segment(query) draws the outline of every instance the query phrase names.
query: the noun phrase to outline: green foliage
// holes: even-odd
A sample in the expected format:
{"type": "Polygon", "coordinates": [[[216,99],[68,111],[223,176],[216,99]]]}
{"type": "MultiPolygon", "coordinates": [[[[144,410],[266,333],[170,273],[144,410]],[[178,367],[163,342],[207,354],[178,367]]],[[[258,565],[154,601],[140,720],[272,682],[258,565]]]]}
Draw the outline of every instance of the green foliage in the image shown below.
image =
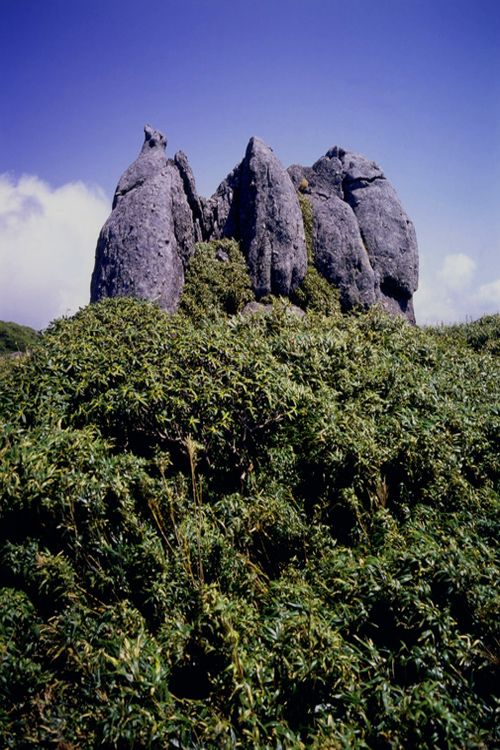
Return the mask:
{"type": "Polygon", "coordinates": [[[462,324],[441,328],[440,334],[450,338],[457,343],[473,348],[476,352],[485,351],[495,355],[500,355],[500,315],[487,315],[476,321],[466,324],[462,324]]]}
{"type": "Polygon", "coordinates": [[[313,230],[313,214],[312,205],[310,199],[301,191],[303,186],[307,189],[307,180],[303,180],[298,193],[297,194],[302,215],[306,242],[306,247],[309,265],[314,263],[312,236],[313,230]]]}
{"type": "MultiPolygon", "coordinates": [[[[50,326],[29,357],[3,360],[0,367],[0,728],[3,748],[50,747],[77,750],[136,748],[367,748],[374,750],[488,748],[500,745],[499,549],[500,505],[499,317],[493,316],[465,326],[420,330],[375,310],[359,316],[290,316],[286,305],[276,301],[269,312],[246,317],[234,315],[243,300],[231,302],[208,284],[213,247],[201,247],[208,276],[181,313],[169,317],[151,304],[129,299],[104,301],[50,326]],[[209,300],[210,314],[201,316],[203,300],[209,300]]],[[[236,246],[225,245],[235,267],[243,270],[236,246]]]]}
{"type": "Polygon", "coordinates": [[[246,303],[254,300],[251,282],[245,259],[236,241],[227,239],[197,243],[194,256],[188,266],[180,306],[180,313],[188,316],[193,320],[211,320],[223,314],[232,315],[241,311],[246,303]]]}
{"type": "Polygon", "coordinates": [[[0,321],[0,357],[13,352],[23,352],[32,347],[36,344],[38,336],[37,332],[28,326],[24,326],[11,322],[0,321]]]}
{"type": "Polygon", "coordinates": [[[328,316],[340,316],[340,296],[338,290],[329,283],[315,268],[312,242],[313,220],[313,214],[310,199],[299,190],[307,188],[307,181],[303,180],[297,194],[301,208],[305,233],[308,264],[305,277],[301,285],[290,296],[290,301],[305,310],[328,316]]]}
{"type": "Polygon", "coordinates": [[[308,312],[312,312],[331,317],[339,316],[341,311],[340,300],[340,296],[338,290],[329,283],[318,271],[314,265],[309,264],[306,271],[304,279],[299,287],[290,294],[290,302],[308,312]]]}

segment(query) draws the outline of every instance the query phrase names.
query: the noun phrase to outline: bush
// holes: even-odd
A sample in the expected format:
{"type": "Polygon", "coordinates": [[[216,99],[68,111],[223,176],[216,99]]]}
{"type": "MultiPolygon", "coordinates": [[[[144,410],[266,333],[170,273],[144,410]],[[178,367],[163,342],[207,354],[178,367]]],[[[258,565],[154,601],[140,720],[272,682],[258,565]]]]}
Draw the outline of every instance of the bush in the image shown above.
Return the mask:
{"type": "Polygon", "coordinates": [[[499,651],[500,413],[496,405],[500,384],[500,363],[496,349],[497,317],[463,327],[418,330],[375,309],[366,314],[328,317],[311,312],[299,320],[278,300],[269,312],[246,317],[231,314],[220,289],[205,323],[197,322],[196,306],[169,317],[147,302],[107,299],[49,327],[30,357],[3,361],[0,370],[0,706],[0,730],[5,747],[114,748],[166,747],[189,748],[479,748],[499,745],[499,651]]]}
{"type": "Polygon", "coordinates": [[[241,311],[245,304],[255,299],[250,277],[245,259],[236,241],[227,239],[222,239],[217,241],[197,243],[194,256],[188,265],[181,299],[179,312],[187,316],[192,320],[212,320],[221,315],[233,315],[241,311]]]}

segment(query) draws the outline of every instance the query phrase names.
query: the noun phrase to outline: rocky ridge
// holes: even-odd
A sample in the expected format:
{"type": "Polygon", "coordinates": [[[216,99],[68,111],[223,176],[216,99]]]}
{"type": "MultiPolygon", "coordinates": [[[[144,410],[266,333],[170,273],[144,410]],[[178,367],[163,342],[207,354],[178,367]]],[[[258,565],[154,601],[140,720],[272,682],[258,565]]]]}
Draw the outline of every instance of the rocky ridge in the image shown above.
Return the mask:
{"type": "Polygon", "coordinates": [[[199,241],[232,238],[239,242],[246,259],[256,299],[272,294],[287,296],[301,285],[309,262],[339,291],[343,310],[380,304],[393,315],[402,315],[414,324],[412,296],[418,285],[418,252],[415,231],[394,190],[377,164],[355,153],[334,146],[311,167],[293,166],[286,170],[268,145],[256,136],[250,139],[244,158],[225,179],[209,200],[198,196],[192,171],[184,153],[178,152],[173,159],[166,159],[166,136],[146,125],[142,152],[120,179],[115,193],[112,212],[99,236],[91,285],[91,301],[114,296],[129,296],[155,300],[166,311],[176,311],[184,283],[184,271],[199,241]],[[312,218],[311,255],[308,259],[300,196],[310,203],[312,218]]]}

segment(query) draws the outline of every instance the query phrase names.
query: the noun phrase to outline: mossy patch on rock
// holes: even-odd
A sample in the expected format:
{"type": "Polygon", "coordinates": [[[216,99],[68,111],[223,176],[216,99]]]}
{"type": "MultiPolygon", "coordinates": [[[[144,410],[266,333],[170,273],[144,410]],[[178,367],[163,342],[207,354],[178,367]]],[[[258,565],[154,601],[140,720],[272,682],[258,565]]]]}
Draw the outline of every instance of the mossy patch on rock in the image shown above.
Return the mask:
{"type": "Polygon", "coordinates": [[[290,296],[290,301],[302,309],[316,312],[325,315],[330,316],[339,315],[341,310],[340,297],[338,290],[333,286],[320,274],[315,266],[314,259],[312,238],[313,224],[313,213],[310,199],[299,190],[297,194],[301,208],[305,233],[308,264],[306,274],[302,283],[290,296]]]}

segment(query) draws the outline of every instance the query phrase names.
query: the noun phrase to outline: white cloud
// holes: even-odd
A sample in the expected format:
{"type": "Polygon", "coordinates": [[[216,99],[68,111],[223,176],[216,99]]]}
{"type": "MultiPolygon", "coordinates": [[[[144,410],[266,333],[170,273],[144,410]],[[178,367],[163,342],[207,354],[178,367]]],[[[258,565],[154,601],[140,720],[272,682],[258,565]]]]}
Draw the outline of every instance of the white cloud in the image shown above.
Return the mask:
{"type": "Polygon", "coordinates": [[[500,279],[497,279],[496,281],[486,284],[480,286],[476,295],[479,302],[485,303],[494,312],[500,311],[500,279]]]}
{"type": "Polygon", "coordinates": [[[435,282],[435,278],[425,276],[420,280],[418,290],[414,296],[414,303],[416,319],[419,325],[436,325],[436,324],[457,322],[465,317],[458,308],[457,301],[451,296],[447,294],[443,294],[443,290],[435,282]]]}
{"type": "Polygon", "coordinates": [[[438,275],[442,280],[446,288],[453,291],[463,291],[472,282],[476,267],[475,261],[467,255],[463,253],[453,254],[445,256],[442,267],[438,272],[438,275]]]}
{"type": "Polygon", "coordinates": [[[414,298],[417,322],[422,325],[449,324],[475,319],[487,314],[500,312],[500,279],[478,286],[475,278],[477,267],[476,262],[465,253],[446,255],[437,269],[426,254],[421,256],[421,278],[418,290],[414,298]]]}
{"type": "Polygon", "coordinates": [[[450,254],[441,259],[434,255],[430,257],[425,253],[421,253],[420,262],[420,277],[419,288],[414,297],[414,301],[417,323],[424,325],[448,324],[464,321],[472,316],[475,310],[473,284],[476,267],[475,261],[464,253],[450,254]],[[440,266],[436,265],[440,259],[440,266]]]}
{"type": "Polygon", "coordinates": [[[94,255],[98,234],[110,211],[110,202],[100,188],[92,188],[80,182],[67,184],[55,189],[36,176],[23,176],[16,182],[5,174],[0,176],[0,319],[13,321],[40,329],[46,327],[51,320],[64,315],[74,314],[80,307],[88,304],[90,280],[94,262],[94,255]]]}

